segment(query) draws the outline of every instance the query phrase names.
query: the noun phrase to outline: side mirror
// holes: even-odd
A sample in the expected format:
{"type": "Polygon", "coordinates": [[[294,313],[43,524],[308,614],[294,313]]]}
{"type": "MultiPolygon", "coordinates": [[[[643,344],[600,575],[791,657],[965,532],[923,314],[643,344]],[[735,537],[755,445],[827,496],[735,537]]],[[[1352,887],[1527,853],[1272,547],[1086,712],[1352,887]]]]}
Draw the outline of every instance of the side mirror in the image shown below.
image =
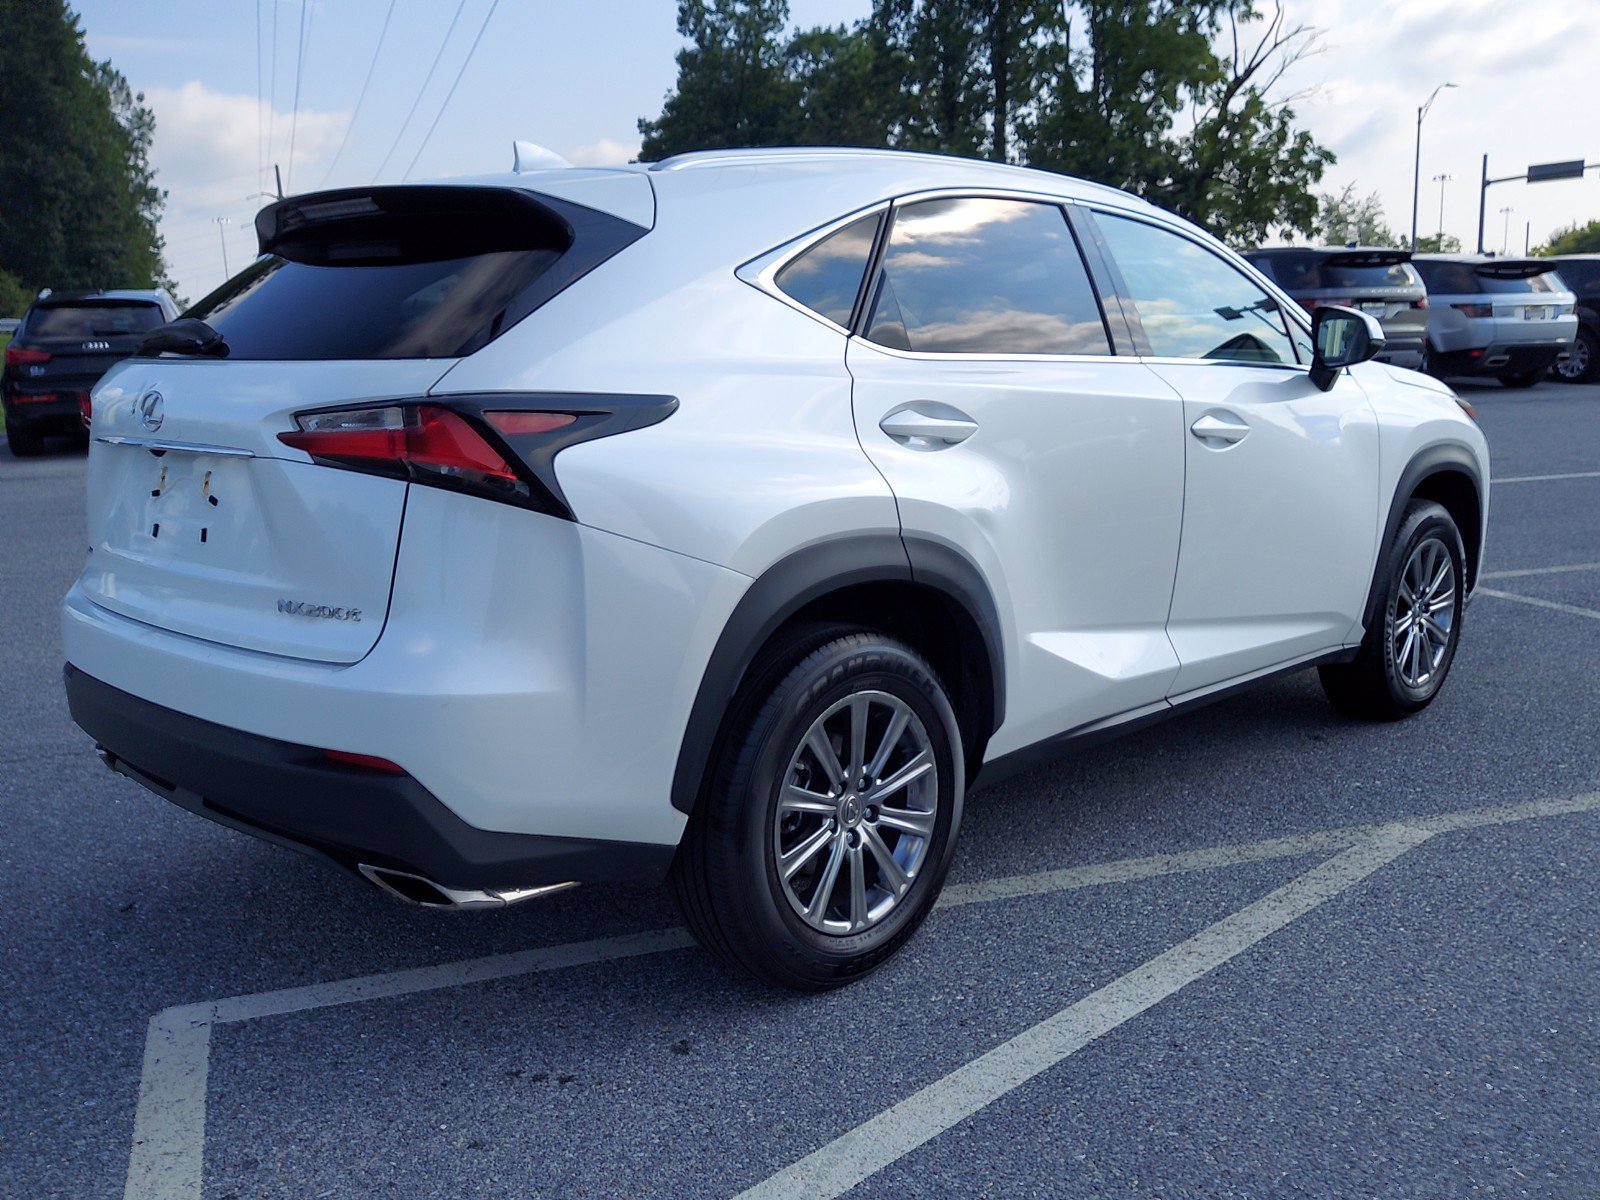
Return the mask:
{"type": "Polygon", "coordinates": [[[1382,327],[1376,319],[1362,311],[1340,306],[1318,306],[1313,315],[1314,360],[1309,374],[1312,382],[1323,391],[1330,390],[1342,369],[1371,359],[1384,349],[1386,341],[1382,327]]]}

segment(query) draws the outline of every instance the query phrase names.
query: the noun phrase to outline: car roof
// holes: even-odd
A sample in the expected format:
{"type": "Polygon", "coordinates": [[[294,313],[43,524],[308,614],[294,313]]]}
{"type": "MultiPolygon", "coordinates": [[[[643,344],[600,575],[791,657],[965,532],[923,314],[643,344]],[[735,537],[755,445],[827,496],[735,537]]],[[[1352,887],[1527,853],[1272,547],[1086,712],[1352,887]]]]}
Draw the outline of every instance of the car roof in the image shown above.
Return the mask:
{"type": "Polygon", "coordinates": [[[1373,253],[1386,254],[1401,250],[1401,248],[1363,245],[1359,246],[1286,246],[1265,247],[1241,252],[1247,257],[1254,255],[1277,255],[1314,253],[1319,254],[1364,254],[1373,253]]]}
{"type": "Polygon", "coordinates": [[[175,300],[162,289],[106,289],[104,290],[61,292],[52,291],[49,295],[35,300],[35,305],[49,307],[75,303],[115,301],[157,303],[166,303],[176,307],[175,300]]]}

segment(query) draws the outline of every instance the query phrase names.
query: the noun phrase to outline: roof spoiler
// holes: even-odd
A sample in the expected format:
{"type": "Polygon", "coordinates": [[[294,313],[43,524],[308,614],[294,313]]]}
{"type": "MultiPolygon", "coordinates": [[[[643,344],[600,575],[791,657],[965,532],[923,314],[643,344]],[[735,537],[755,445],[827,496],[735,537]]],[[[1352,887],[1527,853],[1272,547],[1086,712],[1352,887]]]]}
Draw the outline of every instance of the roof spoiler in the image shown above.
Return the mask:
{"type": "Polygon", "coordinates": [[[1557,264],[1549,260],[1527,259],[1499,259],[1478,264],[1474,266],[1475,273],[1482,277],[1501,279],[1526,279],[1547,273],[1556,269],[1557,264]]]}
{"type": "Polygon", "coordinates": [[[1326,265],[1356,268],[1363,267],[1385,267],[1410,262],[1413,253],[1409,250],[1390,248],[1360,248],[1330,252],[1324,261],[1326,265]]]}

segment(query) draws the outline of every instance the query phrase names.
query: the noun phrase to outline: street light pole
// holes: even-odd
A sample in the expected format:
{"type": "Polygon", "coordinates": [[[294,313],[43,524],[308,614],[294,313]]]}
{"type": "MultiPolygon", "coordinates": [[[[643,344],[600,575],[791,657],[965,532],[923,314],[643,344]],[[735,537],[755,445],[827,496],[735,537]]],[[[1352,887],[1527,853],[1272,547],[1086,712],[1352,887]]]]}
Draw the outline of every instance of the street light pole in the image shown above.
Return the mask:
{"type": "Polygon", "coordinates": [[[1509,239],[1509,217],[1516,210],[1509,206],[1500,208],[1499,212],[1504,216],[1504,221],[1502,245],[1502,255],[1508,253],[1509,239]]]}
{"type": "Polygon", "coordinates": [[[1435,88],[1425,103],[1417,110],[1416,146],[1414,169],[1413,207],[1411,229],[1411,248],[1415,252],[1417,242],[1420,187],[1420,151],[1422,126],[1423,120],[1441,90],[1456,88],[1454,82],[1445,82],[1435,88]]]}
{"type": "Polygon", "coordinates": [[[1432,177],[1433,181],[1439,183],[1440,187],[1439,217],[1438,226],[1438,244],[1436,248],[1440,253],[1444,253],[1443,240],[1443,222],[1445,191],[1444,183],[1453,180],[1453,175],[1442,173],[1432,177]]]}

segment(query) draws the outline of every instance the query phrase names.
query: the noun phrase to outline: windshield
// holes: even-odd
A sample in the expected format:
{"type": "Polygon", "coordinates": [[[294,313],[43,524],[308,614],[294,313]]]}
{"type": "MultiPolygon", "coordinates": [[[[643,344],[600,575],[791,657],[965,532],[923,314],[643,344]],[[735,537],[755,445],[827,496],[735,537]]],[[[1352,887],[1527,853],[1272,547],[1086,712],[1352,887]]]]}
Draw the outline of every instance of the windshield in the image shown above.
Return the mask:
{"type": "Polygon", "coordinates": [[[36,339],[90,339],[143,333],[163,323],[165,318],[159,306],[153,303],[131,302],[116,304],[107,303],[35,307],[27,322],[27,336],[36,339]]]}

